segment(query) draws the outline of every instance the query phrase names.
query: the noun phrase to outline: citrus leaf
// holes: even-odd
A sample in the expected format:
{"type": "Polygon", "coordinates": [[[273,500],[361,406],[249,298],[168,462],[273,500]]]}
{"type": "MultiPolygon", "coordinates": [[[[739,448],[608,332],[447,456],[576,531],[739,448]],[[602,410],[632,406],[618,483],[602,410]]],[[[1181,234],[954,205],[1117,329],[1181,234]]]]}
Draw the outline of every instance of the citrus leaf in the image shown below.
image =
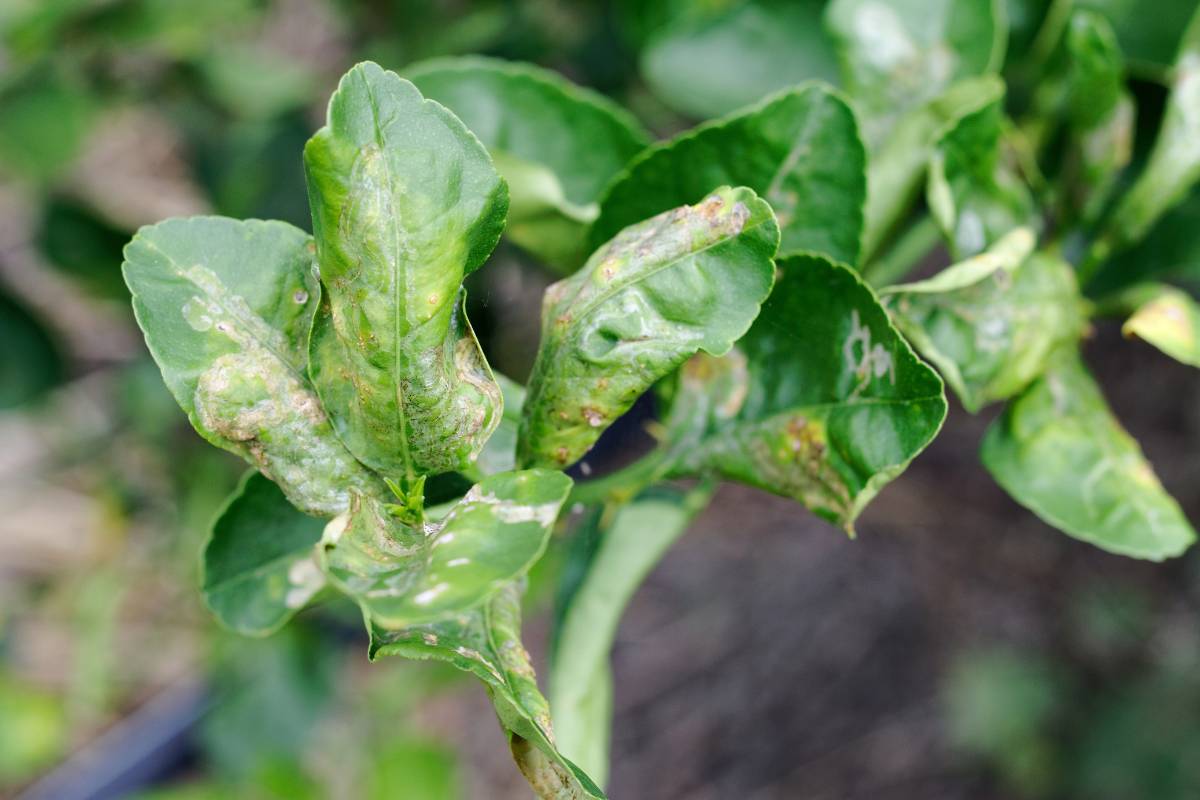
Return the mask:
{"type": "Polygon", "coordinates": [[[350,490],[385,495],[385,487],[343,448],[305,375],[308,335],[321,291],[312,270],[313,251],[310,236],[283,222],[239,221],[215,216],[170,220],[140,229],[125,250],[124,275],[133,297],[135,315],[167,385],[199,433],[212,443],[239,455],[278,483],[290,501],[308,514],[333,516],[348,507],[350,490]]]}
{"type": "Polygon", "coordinates": [[[721,355],[746,331],[771,289],[779,231],[769,205],[748,189],[722,187],[697,205],[678,208],[626,229],[594,254],[576,275],[552,285],[546,292],[542,314],[542,338],[528,386],[518,442],[518,463],[524,466],[566,466],[582,456],[611,422],[624,413],[643,392],[699,350],[721,355]]]}
{"type": "Polygon", "coordinates": [[[1161,292],[1140,307],[1124,324],[1122,328],[1124,335],[1143,339],[1178,361],[1193,366],[1200,367],[1200,306],[1189,296],[1181,290],[1164,287],[1161,292]]]}
{"type": "Polygon", "coordinates": [[[597,248],[625,227],[672,208],[696,202],[720,185],[745,185],[772,204],[781,228],[781,253],[803,250],[822,252],[853,265],[858,260],[866,189],[865,156],[852,111],[836,93],[821,85],[808,85],[778,94],[757,105],[699,127],[648,149],[616,178],[601,201],[600,214],[590,231],[589,246],[597,248]]]}
{"type": "Polygon", "coordinates": [[[434,59],[408,68],[404,73],[427,97],[440,102],[456,114],[486,146],[509,187],[511,200],[505,236],[551,266],[563,269],[575,269],[585,260],[585,231],[597,213],[596,203],[608,182],[650,141],[649,136],[632,116],[604,96],[575,85],[554,72],[530,65],[480,57],[434,59]]]}
{"type": "Polygon", "coordinates": [[[937,433],[947,412],[943,386],[935,371],[919,360],[893,326],[871,290],[848,268],[810,254],[781,260],[778,284],[750,331],[725,358],[694,357],[681,372],[667,424],[677,474],[712,472],[794,499],[852,532],[855,517],[883,486],[897,476],[937,433]]]}
{"type": "Polygon", "coordinates": [[[411,83],[369,62],[357,65],[343,77],[329,104],[328,123],[306,143],[304,160],[324,297],[313,329],[311,377],[341,439],[360,460],[384,474],[402,478],[461,469],[472,462],[500,419],[502,397],[462,309],[462,279],[486,260],[500,236],[507,206],[507,190],[482,145],[453,114],[437,103],[425,100],[411,83]]]}
{"type": "Polygon", "coordinates": [[[277,486],[257,472],[249,472],[215,520],[204,550],[202,586],[206,605],[223,625],[243,635],[263,636],[276,631],[325,586],[325,580],[314,558],[314,547],[321,537],[323,523],[296,510],[277,486]]]}
{"type": "Polygon", "coordinates": [[[1047,522],[1072,536],[1112,552],[1156,561],[1181,554],[1195,539],[1195,533],[1177,504],[1163,488],[1136,442],[1117,422],[1074,349],[1064,351],[1046,373],[1010,405],[985,435],[981,453],[984,465],[1009,495],[1047,522]]]}

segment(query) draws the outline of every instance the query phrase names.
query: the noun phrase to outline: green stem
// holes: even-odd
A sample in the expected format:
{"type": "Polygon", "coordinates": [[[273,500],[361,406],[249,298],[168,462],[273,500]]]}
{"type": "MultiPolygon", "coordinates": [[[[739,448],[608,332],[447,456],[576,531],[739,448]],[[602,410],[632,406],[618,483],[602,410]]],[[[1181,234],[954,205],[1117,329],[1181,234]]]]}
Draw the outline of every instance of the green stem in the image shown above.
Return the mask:
{"type": "Polygon", "coordinates": [[[660,446],[630,465],[602,477],[576,484],[567,502],[568,504],[581,503],[587,505],[608,502],[624,503],[630,500],[644,489],[664,477],[669,472],[674,461],[667,447],[660,446]]]}
{"type": "Polygon", "coordinates": [[[866,265],[861,271],[863,278],[876,287],[885,286],[902,280],[936,245],[940,238],[940,230],[932,217],[927,214],[907,229],[885,255],[866,265]]]}

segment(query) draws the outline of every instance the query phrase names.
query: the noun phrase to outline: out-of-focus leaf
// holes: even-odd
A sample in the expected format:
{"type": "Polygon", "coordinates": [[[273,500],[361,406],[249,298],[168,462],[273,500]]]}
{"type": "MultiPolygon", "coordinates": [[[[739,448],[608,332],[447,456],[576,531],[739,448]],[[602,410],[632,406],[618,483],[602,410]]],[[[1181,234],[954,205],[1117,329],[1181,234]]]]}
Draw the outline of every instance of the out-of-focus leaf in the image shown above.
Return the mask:
{"type": "Polygon", "coordinates": [[[225,43],[215,48],[199,62],[200,73],[204,78],[210,91],[220,103],[241,119],[268,119],[307,104],[318,78],[302,63],[267,50],[257,41],[225,43]]]}
{"type": "Polygon", "coordinates": [[[368,61],[347,72],[329,103],[328,122],[305,146],[304,160],[324,297],[312,333],[310,375],[342,441],[358,459],[382,473],[400,478],[460,469],[471,463],[500,420],[502,398],[462,308],[462,279],[485,261],[500,236],[508,203],[506,187],[480,142],[443,106],[424,99],[412,84],[368,61]]]}
{"type": "Polygon", "coordinates": [[[1142,239],[1160,217],[1183,201],[1200,176],[1200,9],[1196,11],[1184,33],[1173,71],[1171,90],[1159,132],[1146,164],[1135,183],[1123,197],[1109,218],[1106,229],[1091,256],[1093,263],[1142,239]]]}
{"type": "Polygon", "coordinates": [[[365,787],[365,800],[395,800],[398,787],[402,787],[404,800],[460,800],[464,795],[455,754],[445,746],[432,741],[407,737],[387,743],[373,754],[365,787]]]}
{"type": "Polygon", "coordinates": [[[1162,79],[1173,63],[1178,49],[1181,33],[1187,26],[1195,6],[1189,2],[1159,2],[1149,7],[1141,0],[1074,0],[1076,6],[1098,12],[1108,19],[1115,31],[1122,51],[1126,54],[1133,68],[1141,75],[1162,79]]]}
{"type": "MultiPolygon", "coordinates": [[[[990,402],[1015,396],[1044,371],[1051,356],[1061,345],[1075,342],[1083,333],[1084,317],[1073,270],[1068,263],[1042,252],[1028,257],[1029,247],[1008,247],[1022,233],[1015,233],[978,258],[998,257],[998,269],[968,285],[931,292],[926,284],[890,287],[888,302],[895,323],[917,350],[937,367],[968,411],[974,412],[990,402]]],[[[968,261],[950,269],[959,269],[973,262],[968,261]]]]}
{"type": "Polygon", "coordinates": [[[1200,236],[1195,235],[1200,229],[1200,192],[1193,192],[1185,202],[1166,213],[1150,230],[1144,239],[1101,264],[1095,278],[1088,285],[1089,292],[1098,296],[1123,289],[1137,283],[1152,279],[1175,279],[1194,285],[1200,285],[1200,236]]]}
{"type": "Polygon", "coordinates": [[[934,371],[919,360],[891,323],[873,293],[851,270],[816,256],[800,255],[780,261],[781,278],[752,328],[725,358],[695,357],[683,368],[666,425],[680,474],[711,471],[797,500],[819,515],[853,531],[853,522],[863,507],[929,443],[940,428],[947,410],[942,382],[934,371]]]}
{"type": "Polygon", "coordinates": [[[49,202],[42,218],[38,237],[40,248],[51,264],[91,291],[103,297],[127,299],[128,293],[120,274],[121,251],[129,236],[127,231],[118,230],[86,209],[76,204],[56,199],[49,202]]]}
{"type": "Polygon", "coordinates": [[[340,444],[305,374],[308,335],[320,293],[314,271],[311,237],[286,223],[199,217],[169,220],[140,230],[125,250],[124,275],[132,294],[135,314],[168,387],[202,437],[241,456],[277,483],[291,502],[306,513],[333,516],[348,507],[350,490],[386,495],[386,489],[340,444]]]}
{"type": "Polygon", "coordinates": [[[49,180],[68,167],[79,149],[95,117],[95,103],[79,79],[50,67],[33,68],[19,79],[0,89],[0,168],[7,172],[39,181],[49,180]]]}
{"type": "Polygon", "coordinates": [[[569,600],[555,643],[550,699],[557,741],[562,753],[573,760],[600,784],[606,783],[612,708],[609,656],[622,612],[643,580],[706,503],[712,491],[703,487],[688,493],[666,488],[649,490],[629,504],[617,509],[600,533],[600,546],[591,559],[584,579],[569,600]]]}
{"type": "Polygon", "coordinates": [[[837,80],[837,58],[820,22],[823,3],[819,0],[751,0],[717,5],[715,12],[682,16],[654,34],[643,48],[640,61],[642,75],[654,93],[677,111],[699,118],[715,117],[754,102],[770,93],[810,79],[837,80]]]}
{"type": "Polygon", "coordinates": [[[487,147],[508,185],[511,199],[505,236],[548,264],[561,269],[575,269],[585,260],[585,232],[598,211],[596,204],[605,186],[649,141],[649,136],[632,116],[603,96],[569,82],[556,73],[529,65],[479,57],[463,57],[429,61],[409,68],[404,74],[427,96],[451,109],[487,147]]]}
{"type": "Polygon", "coordinates": [[[836,42],[841,58],[844,84],[855,102],[868,143],[874,148],[888,136],[900,117],[941,95],[954,81],[998,70],[1003,60],[1006,36],[1001,0],[833,0],[826,9],[825,21],[836,42]]]}
{"type": "Polygon", "coordinates": [[[522,576],[543,552],[558,512],[571,487],[571,479],[559,472],[531,470],[489,476],[476,485],[438,523],[416,526],[397,517],[389,506],[371,498],[356,495],[348,513],[333,520],[324,530],[321,566],[334,585],[358,602],[370,623],[390,630],[426,623],[477,606],[504,585],[522,576]]]}
{"type": "Polygon", "coordinates": [[[310,601],[325,585],[325,579],[315,560],[314,547],[321,537],[323,522],[296,510],[277,486],[257,472],[249,472],[217,517],[204,550],[203,590],[206,604],[223,625],[241,634],[260,636],[274,632],[310,601]]]}
{"type": "Polygon", "coordinates": [[[430,624],[393,631],[372,629],[371,658],[390,655],[445,661],[477,677],[487,689],[518,764],[539,797],[566,800],[604,799],[603,791],[581,770],[558,752],[554,744],[549,708],[538,688],[529,657],[520,641],[520,588],[514,583],[503,588],[482,606],[430,624]]]}
{"type": "Polygon", "coordinates": [[[879,290],[880,295],[899,294],[942,294],[971,286],[1001,270],[1011,273],[1032,253],[1037,239],[1030,228],[1017,228],[1001,239],[986,251],[949,266],[930,278],[914,282],[888,286],[879,290]]]}
{"type": "Polygon", "coordinates": [[[63,755],[68,745],[68,730],[66,714],[59,697],[0,673],[0,705],[5,710],[0,716],[0,787],[9,788],[31,779],[63,755]]]}
{"type": "Polygon", "coordinates": [[[1182,363],[1200,367],[1200,306],[1188,295],[1180,290],[1165,287],[1158,295],[1141,306],[1124,324],[1122,328],[1124,335],[1143,339],[1182,363]]]}
{"type": "Polygon", "coordinates": [[[1137,444],[1112,415],[1097,386],[1072,348],[1063,350],[1047,372],[1012,403],[986,433],[981,452],[984,465],[1009,494],[1048,523],[1075,537],[1111,552],[1155,561],[1181,554],[1195,539],[1195,532],[1173,498],[1166,493],[1137,444]]]}
{"type": "Polygon", "coordinates": [[[518,442],[519,465],[565,467],[584,455],[603,431],[647,389],[697,351],[723,355],[748,328],[771,289],[779,231],[769,205],[749,189],[722,187],[697,205],[681,207],[627,228],[594,254],[577,274],[548,288],[542,311],[542,340],[528,386],[518,442]]]}
{"type": "Polygon", "coordinates": [[[29,310],[9,296],[6,292],[0,291],[0,340],[5,344],[0,350],[0,409],[15,407],[34,399],[60,382],[66,372],[63,360],[54,338],[29,310]]]}
{"type": "Polygon", "coordinates": [[[1001,96],[981,108],[964,115],[945,131],[936,145],[929,171],[926,202],[948,241],[951,252],[957,258],[965,258],[981,252],[1015,227],[1030,224],[1035,216],[1032,196],[1002,151],[1003,104],[1001,96]]]}
{"type": "Polygon", "coordinates": [[[672,208],[696,202],[720,185],[744,185],[754,190],[772,205],[781,229],[781,251],[785,253],[801,250],[820,252],[850,264],[857,264],[862,232],[863,206],[866,194],[865,155],[852,112],[839,96],[823,86],[811,85],[781,93],[756,106],[694,129],[644,152],[613,184],[602,199],[600,215],[591,229],[589,243],[594,250],[629,225],[672,208]]]}

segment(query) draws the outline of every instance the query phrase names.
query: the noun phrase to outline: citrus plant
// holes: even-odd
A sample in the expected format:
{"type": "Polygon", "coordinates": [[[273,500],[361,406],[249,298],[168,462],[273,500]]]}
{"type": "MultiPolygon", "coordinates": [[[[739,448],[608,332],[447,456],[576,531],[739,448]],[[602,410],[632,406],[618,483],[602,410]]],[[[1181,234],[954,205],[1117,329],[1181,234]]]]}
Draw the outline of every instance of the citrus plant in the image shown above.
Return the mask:
{"type": "Polygon", "coordinates": [[[1167,77],[1171,87],[1161,125],[1144,163],[1131,168],[1135,110],[1117,32],[1100,12],[1052,10],[1011,76],[1024,97],[1009,98],[1000,74],[1009,29],[999,4],[837,0],[828,5],[745,3],[712,19],[685,18],[645,44],[643,70],[652,89],[686,114],[728,114],[655,144],[632,116],[604,98],[534,66],[477,58],[431,60],[399,75],[367,62],[348,71],[329,103],[327,122],[303,148],[313,234],[283,223],[210,217],[174,219],[141,229],[127,249],[124,270],[140,325],[168,386],[203,438],[244,458],[253,468],[216,518],[204,555],[205,602],[226,626],[249,635],[268,635],[327,590],[356,601],[370,635],[370,655],[443,660],[478,677],[490,695],[518,766],[541,798],[603,797],[613,690],[608,655],[623,606],[724,477],[790,498],[852,534],[860,511],[936,437],[947,412],[946,385],[969,412],[1005,403],[982,443],[982,462],[1003,488],[1053,527],[1112,552],[1154,560],[1180,555],[1196,538],[1192,527],[1109,409],[1079,355],[1093,316],[1129,313],[1126,330],[1186,363],[1200,365],[1199,308],[1182,288],[1143,282],[1155,265],[1123,278],[1122,263],[1154,256],[1147,235],[1170,221],[1200,175],[1200,20],[1190,23],[1167,77]],[[543,297],[540,346],[526,386],[493,372],[468,320],[463,279],[485,264],[502,236],[562,277],[543,297]],[[572,515],[576,567],[560,593],[547,702],[519,636],[524,576],[572,515]],[[657,447],[621,470],[576,484],[565,473],[647,391],[658,399],[657,447]],[[765,19],[774,25],[762,48],[821,40],[781,73],[752,69],[706,91],[678,62],[706,48],[760,58],[744,34],[765,19]],[[453,472],[472,485],[447,502],[427,502],[426,480],[453,472]],[[921,279],[906,280],[940,241],[955,263],[921,279]],[[835,79],[840,63],[842,91],[789,72],[835,79]]]}

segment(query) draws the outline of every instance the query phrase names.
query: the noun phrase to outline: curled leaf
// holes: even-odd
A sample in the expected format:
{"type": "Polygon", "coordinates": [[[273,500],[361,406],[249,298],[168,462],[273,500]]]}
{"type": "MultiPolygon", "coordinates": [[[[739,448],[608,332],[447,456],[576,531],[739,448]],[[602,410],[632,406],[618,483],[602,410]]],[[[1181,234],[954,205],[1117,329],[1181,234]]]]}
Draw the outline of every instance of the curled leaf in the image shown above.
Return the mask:
{"type": "Polygon", "coordinates": [[[1200,307],[1189,295],[1177,289],[1165,288],[1139,308],[1121,327],[1124,335],[1143,339],[1177,360],[1188,365],[1200,367],[1200,307]]]}

